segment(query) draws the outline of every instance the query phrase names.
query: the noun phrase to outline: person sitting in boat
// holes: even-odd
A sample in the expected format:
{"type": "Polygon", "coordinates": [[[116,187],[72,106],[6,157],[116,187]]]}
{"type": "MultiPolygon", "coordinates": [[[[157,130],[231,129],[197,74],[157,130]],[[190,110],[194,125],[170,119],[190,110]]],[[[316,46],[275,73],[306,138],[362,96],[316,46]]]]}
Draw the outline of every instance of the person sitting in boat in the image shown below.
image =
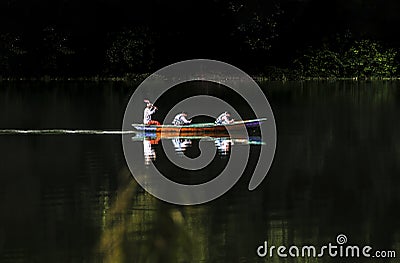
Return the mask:
{"type": "Polygon", "coordinates": [[[230,113],[226,112],[223,113],[216,119],[215,124],[220,125],[224,125],[229,124],[235,121],[233,120],[235,119],[230,119],[230,113]]]}
{"type": "Polygon", "coordinates": [[[157,109],[149,100],[144,100],[145,104],[146,102],[146,107],[144,111],[144,115],[143,122],[145,125],[160,125],[160,123],[158,121],[154,120],[151,119],[151,115],[154,114],[157,109]]]}
{"type": "Polygon", "coordinates": [[[187,118],[187,114],[184,112],[181,113],[176,115],[173,121],[172,122],[173,125],[177,126],[181,126],[186,124],[190,124],[192,121],[193,120],[188,120],[187,118]]]}

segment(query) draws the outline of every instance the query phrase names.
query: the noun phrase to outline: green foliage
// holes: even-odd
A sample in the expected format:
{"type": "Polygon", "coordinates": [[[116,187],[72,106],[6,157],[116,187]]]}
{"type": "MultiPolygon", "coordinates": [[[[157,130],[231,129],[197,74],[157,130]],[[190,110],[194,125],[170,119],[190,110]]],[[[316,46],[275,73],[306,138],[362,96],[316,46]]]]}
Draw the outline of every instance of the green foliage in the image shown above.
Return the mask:
{"type": "Polygon", "coordinates": [[[393,49],[386,49],[382,47],[379,43],[369,40],[362,40],[360,41],[355,41],[348,51],[344,54],[344,58],[346,71],[346,75],[351,77],[364,78],[376,78],[393,77],[397,70],[397,66],[395,63],[395,59],[398,53],[393,49]]]}
{"type": "Polygon", "coordinates": [[[126,72],[144,72],[151,66],[153,54],[152,43],[152,39],[148,31],[144,29],[139,29],[135,30],[128,30],[116,33],[111,36],[111,43],[106,51],[106,62],[111,73],[126,72]]]}
{"type": "Polygon", "coordinates": [[[0,75],[9,73],[19,67],[20,62],[20,58],[27,53],[21,46],[20,36],[13,34],[7,33],[0,35],[0,75]]]}
{"type": "Polygon", "coordinates": [[[326,45],[318,49],[311,49],[294,62],[297,68],[305,78],[328,78],[345,77],[361,79],[378,79],[395,77],[397,70],[397,66],[395,61],[397,56],[397,51],[393,49],[387,49],[377,42],[370,40],[358,40],[350,42],[346,39],[346,44],[340,43],[335,43],[334,47],[341,47],[336,50],[326,45]]]}
{"type": "Polygon", "coordinates": [[[275,30],[277,23],[272,17],[262,17],[255,13],[254,13],[251,19],[245,23],[242,24],[237,28],[242,38],[244,43],[250,50],[255,51],[259,50],[264,51],[270,49],[272,44],[272,40],[277,37],[275,30]]]}
{"type": "Polygon", "coordinates": [[[264,52],[270,50],[274,39],[278,38],[278,21],[280,16],[283,12],[278,4],[274,3],[270,4],[269,8],[262,8],[263,4],[257,1],[245,1],[239,0],[229,2],[229,6],[228,8],[231,12],[235,21],[236,27],[233,33],[243,45],[245,49],[251,52],[264,52]],[[261,11],[266,9],[270,12],[261,11]]]}
{"type": "Polygon", "coordinates": [[[334,78],[339,77],[343,70],[343,62],[342,62],[339,54],[333,51],[329,50],[327,46],[315,50],[311,49],[304,55],[299,59],[295,61],[299,69],[304,77],[321,78],[334,78]]]}
{"type": "Polygon", "coordinates": [[[53,73],[57,70],[59,70],[66,66],[68,58],[75,53],[73,49],[69,47],[68,43],[69,39],[68,35],[57,31],[55,27],[50,26],[43,29],[42,34],[42,42],[39,47],[42,63],[43,70],[47,73],[53,73]]]}
{"type": "Polygon", "coordinates": [[[268,66],[264,68],[264,71],[265,77],[261,78],[261,80],[278,81],[298,80],[302,77],[301,76],[297,70],[288,69],[286,68],[281,68],[272,66],[268,66]]]}

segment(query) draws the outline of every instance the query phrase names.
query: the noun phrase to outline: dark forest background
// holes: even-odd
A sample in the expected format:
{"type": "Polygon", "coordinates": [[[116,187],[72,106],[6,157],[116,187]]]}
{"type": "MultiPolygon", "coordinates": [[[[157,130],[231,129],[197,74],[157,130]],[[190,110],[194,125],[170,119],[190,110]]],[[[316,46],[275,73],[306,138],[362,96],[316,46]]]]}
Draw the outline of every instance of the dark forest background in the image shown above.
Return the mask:
{"type": "Polygon", "coordinates": [[[159,0],[135,1],[119,0],[4,0],[0,2],[0,77],[44,77],[126,76],[151,72],[169,64],[187,59],[204,58],[221,60],[238,66],[252,74],[274,79],[321,78],[389,78],[398,76],[398,49],[400,45],[400,0],[379,0],[278,0],[274,1],[240,0],[163,1],[159,0]]]}

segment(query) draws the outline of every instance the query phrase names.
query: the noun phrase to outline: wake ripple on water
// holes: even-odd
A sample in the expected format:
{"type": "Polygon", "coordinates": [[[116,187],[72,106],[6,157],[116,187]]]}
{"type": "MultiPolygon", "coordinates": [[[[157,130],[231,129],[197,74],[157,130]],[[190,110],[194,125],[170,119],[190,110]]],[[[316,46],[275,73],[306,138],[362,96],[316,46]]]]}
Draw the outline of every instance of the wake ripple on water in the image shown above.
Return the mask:
{"type": "Polygon", "coordinates": [[[70,134],[77,134],[98,135],[116,135],[131,134],[135,134],[135,132],[133,131],[113,131],[91,130],[74,130],[56,129],[52,129],[32,130],[28,130],[8,129],[2,129],[4,130],[0,130],[0,135],[28,135],[32,134],[41,135],[51,134],[55,135],[70,134]]]}

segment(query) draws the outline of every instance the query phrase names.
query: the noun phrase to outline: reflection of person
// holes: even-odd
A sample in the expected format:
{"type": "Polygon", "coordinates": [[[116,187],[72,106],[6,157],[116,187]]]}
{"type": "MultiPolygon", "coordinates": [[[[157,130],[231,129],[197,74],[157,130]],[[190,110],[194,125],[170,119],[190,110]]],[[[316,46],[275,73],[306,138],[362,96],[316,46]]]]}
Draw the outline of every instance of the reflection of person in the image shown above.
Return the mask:
{"type": "Polygon", "coordinates": [[[228,139],[224,139],[220,138],[215,140],[215,144],[218,150],[221,154],[222,155],[228,155],[226,154],[230,151],[230,147],[233,142],[232,141],[228,139]]]}
{"type": "Polygon", "coordinates": [[[154,120],[151,119],[151,115],[154,114],[157,109],[149,100],[145,100],[143,101],[147,104],[145,110],[144,109],[144,114],[143,123],[146,125],[160,125],[160,123],[158,121],[154,120]]]}
{"type": "Polygon", "coordinates": [[[216,118],[215,124],[220,125],[230,124],[230,123],[234,122],[234,119],[228,119],[230,118],[230,114],[227,112],[222,113],[217,119],[216,118]]]}
{"type": "Polygon", "coordinates": [[[175,138],[171,140],[174,146],[175,150],[178,154],[183,154],[186,149],[190,144],[191,146],[191,140],[186,139],[184,140],[179,138],[175,138]]]}
{"type": "Polygon", "coordinates": [[[184,112],[181,113],[176,115],[173,121],[172,120],[172,124],[178,126],[188,124],[190,124],[192,120],[187,120],[187,114],[184,112]]]}
{"type": "Polygon", "coordinates": [[[151,161],[156,159],[156,154],[154,149],[152,149],[151,142],[151,140],[144,139],[143,141],[144,151],[144,155],[145,165],[149,165],[151,161]]]}

